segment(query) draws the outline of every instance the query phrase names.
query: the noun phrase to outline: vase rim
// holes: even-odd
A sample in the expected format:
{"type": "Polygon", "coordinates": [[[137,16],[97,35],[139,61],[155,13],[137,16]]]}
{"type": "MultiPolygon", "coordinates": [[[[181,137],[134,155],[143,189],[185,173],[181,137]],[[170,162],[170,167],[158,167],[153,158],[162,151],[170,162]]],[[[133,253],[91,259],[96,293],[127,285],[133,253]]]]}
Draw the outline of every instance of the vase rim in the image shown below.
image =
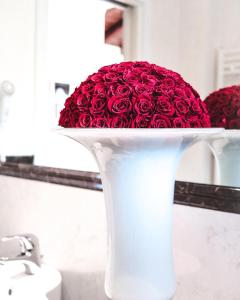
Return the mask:
{"type": "Polygon", "coordinates": [[[151,136],[162,136],[160,135],[167,136],[190,136],[194,135],[194,136],[198,135],[202,136],[215,135],[224,132],[224,128],[60,128],[55,130],[57,133],[64,135],[77,135],[82,136],[91,135],[122,136],[128,134],[135,136],[142,136],[148,134],[151,136]]]}
{"type": "Polygon", "coordinates": [[[240,130],[238,129],[227,129],[219,133],[212,135],[211,135],[210,139],[213,140],[228,139],[233,141],[236,140],[240,140],[240,130]]]}

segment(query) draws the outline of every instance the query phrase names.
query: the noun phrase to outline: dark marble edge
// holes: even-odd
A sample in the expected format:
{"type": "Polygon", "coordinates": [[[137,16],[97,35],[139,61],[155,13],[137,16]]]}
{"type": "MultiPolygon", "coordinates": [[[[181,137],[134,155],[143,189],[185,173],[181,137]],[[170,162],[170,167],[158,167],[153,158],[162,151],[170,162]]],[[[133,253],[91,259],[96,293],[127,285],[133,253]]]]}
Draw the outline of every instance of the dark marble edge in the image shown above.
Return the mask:
{"type": "Polygon", "coordinates": [[[94,190],[102,190],[101,180],[99,173],[71,170],[58,168],[54,168],[42,166],[37,166],[28,164],[16,163],[6,163],[0,162],[0,175],[10,176],[15,177],[46,182],[69,186],[89,189],[94,190]]]}
{"type": "MultiPolygon", "coordinates": [[[[212,185],[178,181],[176,181],[174,199],[174,203],[179,204],[196,207],[240,214],[240,188],[223,186],[212,185]]],[[[15,177],[46,182],[51,183],[87,189],[99,191],[102,191],[102,186],[99,173],[63,169],[38,166],[28,164],[14,163],[6,163],[0,162],[0,175],[10,176],[15,177]]]]}

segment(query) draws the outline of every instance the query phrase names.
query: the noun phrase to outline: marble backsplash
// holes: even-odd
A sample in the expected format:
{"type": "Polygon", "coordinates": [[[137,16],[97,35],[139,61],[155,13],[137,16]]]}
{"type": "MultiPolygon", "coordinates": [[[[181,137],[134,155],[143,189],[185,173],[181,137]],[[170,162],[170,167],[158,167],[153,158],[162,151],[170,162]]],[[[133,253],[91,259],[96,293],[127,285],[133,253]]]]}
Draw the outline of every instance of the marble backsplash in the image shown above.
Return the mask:
{"type": "MultiPolygon", "coordinates": [[[[41,245],[41,251],[44,256],[44,263],[52,265],[61,271],[63,278],[63,300],[106,300],[103,286],[104,282],[104,272],[106,256],[106,230],[104,200],[102,192],[60,185],[5,176],[0,176],[0,197],[1,203],[0,218],[1,222],[0,231],[0,236],[16,233],[31,232],[39,237],[41,245]]],[[[177,278],[177,288],[175,300],[239,300],[240,290],[239,280],[240,276],[240,220],[238,214],[229,213],[180,205],[174,205],[174,253],[177,278]]]]}

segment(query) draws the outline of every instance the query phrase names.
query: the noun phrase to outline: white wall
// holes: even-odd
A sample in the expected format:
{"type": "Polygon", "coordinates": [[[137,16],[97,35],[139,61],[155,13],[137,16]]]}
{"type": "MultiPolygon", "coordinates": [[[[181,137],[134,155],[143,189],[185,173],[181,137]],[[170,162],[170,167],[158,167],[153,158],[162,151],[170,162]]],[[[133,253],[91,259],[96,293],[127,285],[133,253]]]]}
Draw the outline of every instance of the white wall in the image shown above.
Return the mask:
{"type": "Polygon", "coordinates": [[[240,37],[238,29],[240,25],[239,15],[240,7],[240,2],[237,0],[216,0],[210,1],[206,0],[198,1],[182,1],[180,12],[181,18],[183,21],[181,26],[180,41],[180,51],[181,63],[180,70],[193,84],[200,93],[203,99],[211,92],[216,89],[217,61],[217,49],[236,49],[240,48],[240,37]]]}
{"type": "MultiPolygon", "coordinates": [[[[51,264],[61,271],[63,278],[63,288],[64,300],[107,300],[103,290],[104,278],[104,272],[106,257],[106,227],[103,194],[99,192],[19,179],[10,177],[0,176],[0,199],[1,203],[0,218],[1,222],[0,231],[0,236],[18,233],[31,232],[37,235],[40,240],[42,253],[46,264],[51,264]]],[[[240,246],[239,242],[240,222],[239,215],[189,207],[185,206],[174,205],[174,251],[177,280],[177,291],[174,300],[238,300],[240,293],[239,279],[240,275],[240,246]]]]}
{"type": "Polygon", "coordinates": [[[176,71],[178,70],[179,60],[179,14],[180,0],[170,0],[166,1],[162,0],[144,0],[142,6],[142,18],[140,35],[142,43],[138,59],[146,60],[176,71]]]}
{"type": "Polygon", "coordinates": [[[9,117],[6,125],[7,135],[0,133],[0,152],[10,155],[33,154],[33,144],[29,142],[31,135],[31,130],[33,122],[35,73],[34,59],[35,43],[35,0],[23,0],[19,1],[13,0],[0,0],[0,83],[4,80],[8,80],[12,82],[15,87],[15,93],[8,99],[10,102],[10,108],[9,117]]]}
{"type": "Polygon", "coordinates": [[[199,1],[185,0],[146,0],[144,3],[144,23],[141,40],[147,44],[142,46],[141,58],[148,59],[160,65],[165,66],[178,72],[190,83],[197,89],[203,99],[212,91],[215,89],[216,77],[216,50],[220,48],[231,49],[240,47],[240,38],[239,34],[240,20],[239,18],[240,4],[239,0],[214,0],[210,1],[206,0],[199,1]]]}

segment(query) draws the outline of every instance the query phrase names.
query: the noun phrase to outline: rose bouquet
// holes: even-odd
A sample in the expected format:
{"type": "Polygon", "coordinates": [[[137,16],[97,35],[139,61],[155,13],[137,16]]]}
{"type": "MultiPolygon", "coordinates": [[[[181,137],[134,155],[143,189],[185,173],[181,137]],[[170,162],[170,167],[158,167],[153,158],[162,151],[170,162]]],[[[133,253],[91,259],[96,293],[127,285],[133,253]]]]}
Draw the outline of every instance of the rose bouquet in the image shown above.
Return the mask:
{"type": "Polygon", "coordinates": [[[208,109],[211,120],[212,126],[217,127],[223,127],[227,129],[240,129],[240,86],[232,86],[223,88],[210,94],[204,102],[208,109]]]}
{"type": "Polygon", "coordinates": [[[177,73],[147,62],[123,62],[121,63],[103,67],[89,77],[76,88],[72,95],[65,101],[65,107],[61,112],[59,121],[59,125],[65,127],[73,127],[77,128],[81,127],[108,128],[187,128],[210,127],[210,119],[205,105],[200,98],[197,92],[177,73]]]}

